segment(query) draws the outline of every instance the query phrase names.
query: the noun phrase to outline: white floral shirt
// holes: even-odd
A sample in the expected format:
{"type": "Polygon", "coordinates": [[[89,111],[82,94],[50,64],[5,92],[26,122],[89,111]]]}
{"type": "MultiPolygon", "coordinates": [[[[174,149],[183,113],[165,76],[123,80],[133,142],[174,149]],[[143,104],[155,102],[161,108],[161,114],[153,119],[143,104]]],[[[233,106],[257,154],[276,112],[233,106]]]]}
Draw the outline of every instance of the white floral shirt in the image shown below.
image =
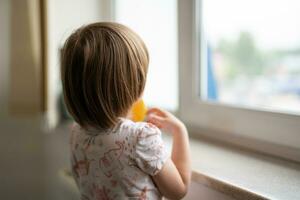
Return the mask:
{"type": "Polygon", "coordinates": [[[136,199],[143,200],[148,199],[152,200],[161,199],[162,197],[151,177],[159,172],[169,156],[166,151],[161,135],[161,131],[155,126],[151,124],[142,122],[136,123],[130,120],[122,118],[118,124],[112,129],[105,131],[89,130],[85,130],[75,123],[71,131],[71,158],[72,170],[74,178],[80,191],[82,200],[111,200],[136,199]]]}

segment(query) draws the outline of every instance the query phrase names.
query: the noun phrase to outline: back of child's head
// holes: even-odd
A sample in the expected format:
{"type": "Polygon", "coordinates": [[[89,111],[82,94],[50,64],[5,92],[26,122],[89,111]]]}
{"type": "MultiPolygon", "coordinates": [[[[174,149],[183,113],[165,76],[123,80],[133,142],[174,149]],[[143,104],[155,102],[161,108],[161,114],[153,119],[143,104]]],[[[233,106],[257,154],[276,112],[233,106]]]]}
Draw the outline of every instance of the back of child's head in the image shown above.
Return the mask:
{"type": "Polygon", "coordinates": [[[70,35],[65,44],[62,51],[61,75],[63,88],[64,98],[67,109],[77,123],[84,127],[93,127],[103,129],[111,128],[117,123],[119,117],[124,117],[134,102],[142,95],[145,85],[149,59],[147,48],[141,38],[129,28],[121,24],[108,22],[101,22],[88,25],[80,28],[70,35]]]}

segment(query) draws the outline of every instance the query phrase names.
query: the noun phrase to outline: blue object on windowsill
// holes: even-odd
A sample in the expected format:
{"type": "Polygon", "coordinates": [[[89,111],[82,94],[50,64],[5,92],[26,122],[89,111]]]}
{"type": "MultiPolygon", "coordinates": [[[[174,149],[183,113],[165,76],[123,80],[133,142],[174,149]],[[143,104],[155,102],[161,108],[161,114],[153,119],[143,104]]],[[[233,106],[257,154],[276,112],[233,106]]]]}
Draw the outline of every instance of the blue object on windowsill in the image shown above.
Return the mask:
{"type": "Polygon", "coordinates": [[[216,80],[214,76],[213,66],[212,53],[210,46],[208,44],[207,51],[207,96],[208,100],[211,100],[216,101],[218,98],[218,93],[217,84],[216,80]]]}

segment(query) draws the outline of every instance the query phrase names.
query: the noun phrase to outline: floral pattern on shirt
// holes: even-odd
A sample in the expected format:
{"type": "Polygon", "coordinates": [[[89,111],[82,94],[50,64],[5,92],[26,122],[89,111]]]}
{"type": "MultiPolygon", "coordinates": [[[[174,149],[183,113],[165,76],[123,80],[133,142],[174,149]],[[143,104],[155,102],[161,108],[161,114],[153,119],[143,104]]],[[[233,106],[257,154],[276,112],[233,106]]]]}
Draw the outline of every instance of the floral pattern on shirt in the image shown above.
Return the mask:
{"type": "Polygon", "coordinates": [[[107,131],[98,131],[94,129],[85,130],[75,123],[71,131],[71,140],[70,138],[72,172],[81,194],[81,199],[88,200],[107,200],[130,199],[137,199],[141,200],[152,199],[161,199],[161,195],[153,182],[151,177],[159,172],[162,168],[168,157],[161,135],[161,131],[155,126],[151,124],[142,122],[137,123],[122,118],[115,128],[107,131]]]}

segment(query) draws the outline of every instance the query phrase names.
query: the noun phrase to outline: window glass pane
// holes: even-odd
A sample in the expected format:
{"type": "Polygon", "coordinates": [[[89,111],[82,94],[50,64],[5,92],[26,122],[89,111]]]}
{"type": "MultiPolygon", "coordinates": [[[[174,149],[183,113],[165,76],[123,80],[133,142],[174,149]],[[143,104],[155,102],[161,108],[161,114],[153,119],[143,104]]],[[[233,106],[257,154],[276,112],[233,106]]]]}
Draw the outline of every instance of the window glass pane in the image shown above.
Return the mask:
{"type": "Polygon", "coordinates": [[[150,55],[150,63],[147,83],[144,95],[144,99],[148,105],[162,107],[171,110],[176,110],[178,105],[178,100],[177,95],[178,91],[177,52],[177,0],[116,0],[116,21],[127,25],[139,34],[145,42],[148,48],[150,55]]]}
{"type": "Polygon", "coordinates": [[[201,85],[204,92],[202,98],[210,101],[214,101],[241,106],[272,109],[272,110],[297,113],[300,112],[300,22],[300,1],[296,0],[279,0],[275,1],[267,0],[253,0],[249,1],[233,0],[220,1],[218,0],[203,0],[202,11],[203,28],[202,57],[205,61],[205,68],[202,69],[202,75],[204,74],[201,85]]]}

